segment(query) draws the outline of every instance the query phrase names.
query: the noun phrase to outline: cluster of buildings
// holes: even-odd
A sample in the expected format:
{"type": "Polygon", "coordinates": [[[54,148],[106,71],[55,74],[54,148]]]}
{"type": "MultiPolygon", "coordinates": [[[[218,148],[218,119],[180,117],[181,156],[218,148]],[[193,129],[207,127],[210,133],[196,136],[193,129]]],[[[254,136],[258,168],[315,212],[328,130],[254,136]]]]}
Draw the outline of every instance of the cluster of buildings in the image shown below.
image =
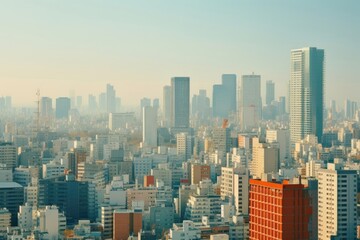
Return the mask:
{"type": "Polygon", "coordinates": [[[108,84],[105,92],[98,97],[89,95],[89,107],[85,112],[81,97],[57,97],[54,111],[51,98],[43,97],[39,100],[39,111],[35,122],[33,112],[14,111],[1,117],[0,170],[0,239],[164,239],[183,240],[206,239],[356,239],[359,235],[358,197],[359,189],[360,133],[359,112],[356,103],[347,101],[343,111],[339,111],[333,100],[329,109],[324,107],[324,50],[313,48],[291,50],[291,76],[288,99],[282,96],[275,100],[275,82],[266,81],[266,93],[264,104],[261,95],[261,75],[242,75],[239,84],[236,74],[223,74],[221,83],[213,86],[212,102],[204,89],[190,99],[190,77],[175,77],[163,89],[162,106],[158,99],[141,98],[139,112],[121,112],[121,103],[113,86],[108,84]]]}

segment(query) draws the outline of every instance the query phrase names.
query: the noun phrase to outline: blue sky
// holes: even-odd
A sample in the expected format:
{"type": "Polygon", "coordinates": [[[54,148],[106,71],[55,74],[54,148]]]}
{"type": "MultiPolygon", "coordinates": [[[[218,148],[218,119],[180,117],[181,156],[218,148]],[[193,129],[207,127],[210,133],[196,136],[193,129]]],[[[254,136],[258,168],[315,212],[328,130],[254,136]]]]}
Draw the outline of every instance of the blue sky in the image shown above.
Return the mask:
{"type": "Polygon", "coordinates": [[[67,96],[72,89],[78,95],[97,94],[105,89],[105,84],[110,83],[114,85],[125,105],[137,105],[141,96],[162,98],[162,87],[170,82],[171,76],[191,76],[191,93],[197,92],[201,88],[207,89],[210,96],[213,83],[220,82],[221,73],[249,74],[253,72],[262,75],[263,89],[267,80],[273,80],[276,84],[276,96],[285,95],[289,78],[290,49],[313,46],[325,49],[326,61],[326,100],[335,99],[340,103],[347,97],[360,102],[360,78],[357,70],[360,65],[360,1],[300,1],[284,0],[242,1],[184,0],[180,1],[156,0],[131,1],[113,0],[104,1],[96,0],[3,0],[0,9],[0,95],[13,95],[15,104],[33,104],[36,89],[40,88],[42,96],[67,96]]]}

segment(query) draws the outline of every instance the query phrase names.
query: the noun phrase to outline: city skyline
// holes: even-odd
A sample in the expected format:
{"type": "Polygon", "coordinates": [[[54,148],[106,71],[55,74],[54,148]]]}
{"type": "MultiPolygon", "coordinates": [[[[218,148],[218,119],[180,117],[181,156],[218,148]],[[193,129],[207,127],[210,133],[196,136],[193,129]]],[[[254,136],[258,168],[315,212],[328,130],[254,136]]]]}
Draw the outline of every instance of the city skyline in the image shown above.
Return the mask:
{"type": "Polygon", "coordinates": [[[274,80],[277,97],[287,95],[287,87],[290,77],[289,50],[310,46],[314,46],[326,50],[325,102],[327,106],[330,99],[335,99],[340,106],[347,97],[355,101],[360,101],[356,91],[360,84],[356,79],[356,67],[360,61],[360,54],[356,44],[360,37],[358,25],[360,18],[356,12],[360,3],[355,0],[346,5],[332,1],[320,2],[304,1],[300,3],[266,3],[258,4],[226,2],[221,4],[210,0],[205,3],[168,3],[161,1],[155,4],[142,1],[135,3],[119,3],[111,0],[102,6],[88,1],[84,9],[82,2],[74,3],[53,1],[34,4],[26,4],[21,1],[6,1],[0,13],[3,31],[0,43],[1,55],[0,82],[7,85],[0,94],[13,96],[13,105],[34,107],[36,89],[40,89],[41,95],[50,97],[69,96],[71,91],[75,91],[76,95],[99,94],[108,82],[114,86],[124,105],[137,105],[141,96],[161,98],[162,87],[174,76],[187,76],[191,78],[191,96],[200,89],[206,89],[210,97],[212,93],[212,85],[220,82],[222,74],[235,74],[239,77],[254,72],[262,76],[262,96],[264,96],[265,84],[266,80],[274,80]],[[342,83],[344,91],[337,91],[338,82],[342,83]],[[176,12],[182,12],[178,19],[171,18],[176,12]],[[253,19],[253,13],[262,17],[253,19]],[[281,21],[285,17],[290,21],[281,21]],[[322,6],[323,11],[317,11],[322,6]]]}

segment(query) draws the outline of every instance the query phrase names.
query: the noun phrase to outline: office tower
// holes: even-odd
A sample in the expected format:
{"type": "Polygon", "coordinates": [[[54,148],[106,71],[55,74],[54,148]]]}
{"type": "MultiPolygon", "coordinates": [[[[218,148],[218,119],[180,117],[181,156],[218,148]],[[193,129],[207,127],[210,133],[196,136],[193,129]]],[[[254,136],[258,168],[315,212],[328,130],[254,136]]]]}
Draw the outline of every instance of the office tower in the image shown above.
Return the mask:
{"type": "Polygon", "coordinates": [[[151,106],[151,99],[147,98],[142,98],[140,101],[140,120],[142,123],[143,119],[143,108],[149,106],[151,106]]]}
{"type": "Polygon", "coordinates": [[[271,144],[278,144],[279,148],[279,158],[281,163],[285,163],[291,160],[290,151],[291,148],[290,143],[290,133],[289,129],[268,129],[266,132],[266,142],[270,143],[271,144]]]}
{"type": "Polygon", "coordinates": [[[171,113],[171,127],[176,128],[188,128],[189,126],[190,103],[190,81],[189,77],[173,77],[171,80],[171,109],[170,107],[171,113]]]}
{"type": "Polygon", "coordinates": [[[198,119],[201,120],[206,120],[210,115],[210,100],[206,95],[206,90],[199,90],[199,94],[197,95],[193,95],[192,102],[192,115],[198,119]]]}
{"type": "Polygon", "coordinates": [[[262,113],[261,112],[262,108],[261,99],[261,76],[252,74],[253,75],[243,75],[241,81],[240,91],[239,98],[240,126],[242,130],[249,130],[253,128],[258,126],[258,123],[261,118],[262,113]]]}
{"type": "Polygon", "coordinates": [[[234,74],[223,74],[222,77],[222,84],[218,84],[213,86],[213,116],[215,117],[226,118],[228,117],[230,113],[235,113],[236,111],[236,88],[237,90],[236,83],[236,75],[234,74]]]}
{"type": "Polygon", "coordinates": [[[253,142],[252,151],[253,158],[251,164],[251,174],[256,177],[261,178],[262,174],[267,173],[277,173],[279,169],[279,148],[275,146],[271,146],[271,144],[265,143],[261,143],[258,138],[252,138],[253,142]]]}
{"type": "Polygon", "coordinates": [[[116,112],[116,93],[114,88],[115,87],[109,84],[106,84],[106,105],[107,113],[116,112]]]}
{"type": "Polygon", "coordinates": [[[89,110],[94,111],[98,108],[97,107],[96,96],[91,94],[88,97],[88,106],[89,110]]]}
{"type": "Polygon", "coordinates": [[[219,155],[224,162],[226,159],[226,155],[229,151],[230,153],[231,143],[231,133],[230,129],[225,126],[226,127],[219,128],[215,128],[213,131],[213,146],[214,150],[217,150],[219,155]]]}
{"type": "Polygon", "coordinates": [[[4,164],[6,165],[5,168],[8,169],[13,169],[18,166],[17,161],[17,147],[11,143],[0,142],[0,164],[4,164]]]}
{"type": "Polygon", "coordinates": [[[52,99],[48,97],[42,97],[40,101],[40,116],[41,116],[43,120],[50,119],[53,113],[52,103],[52,99]]]}
{"type": "Polygon", "coordinates": [[[143,145],[146,147],[156,147],[157,145],[157,116],[155,108],[150,106],[147,106],[143,107],[143,121],[142,119],[143,125],[143,145]]]}
{"type": "Polygon", "coordinates": [[[319,240],[332,239],[356,239],[357,215],[357,174],[355,170],[344,170],[342,165],[338,163],[328,163],[327,168],[318,170],[318,179],[319,183],[318,198],[318,232],[319,240]]]}
{"type": "Polygon", "coordinates": [[[0,208],[4,208],[8,209],[11,214],[11,226],[17,226],[18,224],[18,219],[17,215],[19,208],[19,206],[24,204],[24,189],[20,184],[13,182],[0,182],[0,208]]]}
{"type": "Polygon", "coordinates": [[[113,239],[128,239],[129,236],[137,236],[140,231],[142,228],[142,214],[141,210],[115,210],[113,214],[113,239]]]}
{"type": "Polygon", "coordinates": [[[116,97],[115,102],[116,100],[116,112],[121,112],[121,98],[120,97],[116,97]]]}
{"type": "Polygon", "coordinates": [[[271,179],[266,179],[260,180],[250,179],[250,192],[249,205],[250,211],[249,215],[250,219],[250,227],[249,231],[250,235],[250,240],[261,239],[310,239],[309,224],[311,217],[311,213],[312,209],[310,205],[310,197],[303,184],[293,184],[288,181],[287,180],[281,183],[277,182],[272,182],[271,179]]]}
{"type": "Polygon", "coordinates": [[[275,83],[273,81],[269,80],[270,81],[266,81],[266,105],[271,105],[272,101],[276,100],[275,99],[275,83]]]}
{"type": "Polygon", "coordinates": [[[324,50],[311,47],[306,48],[291,50],[291,74],[289,94],[290,110],[290,128],[291,142],[294,143],[302,139],[307,135],[312,134],[318,137],[319,143],[321,140],[323,131],[324,85],[324,50]]]}
{"type": "Polygon", "coordinates": [[[76,102],[75,91],[73,90],[71,90],[69,94],[70,102],[70,109],[71,109],[75,108],[76,104],[76,102]]]}
{"type": "Polygon", "coordinates": [[[99,101],[98,99],[99,106],[98,104],[100,112],[106,112],[107,110],[107,94],[105,93],[100,93],[99,96],[99,101]]]}
{"type": "Polygon", "coordinates": [[[67,119],[69,115],[70,105],[70,98],[64,97],[60,97],[56,99],[56,113],[55,115],[57,119],[67,119]]]}
{"type": "Polygon", "coordinates": [[[162,108],[163,114],[163,126],[169,127],[168,126],[170,125],[171,117],[171,86],[164,86],[163,89],[163,110],[162,108]]]}
{"type": "Polygon", "coordinates": [[[160,104],[159,100],[160,99],[156,98],[154,99],[153,100],[153,104],[152,105],[155,111],[157,117],[158,115],[160,104]]]}
{"type": "Polygon", "coordinates": [[[68,174],[68,180],[64,181],[62,177],[46,179],[39,179],[39,207],[44,207],[50,205],[55,205],[59,207],[59,210],[64,212],[67,219],[67,225],[75,224],[81,219],[89,219],[93,221],[95,217],[90,214],[94,206],[90,205],[95,196],[95,192],[90,191],[92,183],[85,181],[83,182],[70,180],[71,176],[68,174]]]}
{"type": "Polygon", "coordinates": [[[235,206],[236,212],[238,214],[243,214],[247,215],[249,206],[249,172],[247,169],[243,168],[221,167],[221,187],[220,194],[223,199],[231,199],[235,206]]]}
{"type": "Polygon", "coordinates": [[[282,97],[279,97],[278,109],[277,113],[278,111],[278,115],[280,115],[280,116],[285,114],[286,112],[286,100],[284,96],[280,96],[282,97]]]}

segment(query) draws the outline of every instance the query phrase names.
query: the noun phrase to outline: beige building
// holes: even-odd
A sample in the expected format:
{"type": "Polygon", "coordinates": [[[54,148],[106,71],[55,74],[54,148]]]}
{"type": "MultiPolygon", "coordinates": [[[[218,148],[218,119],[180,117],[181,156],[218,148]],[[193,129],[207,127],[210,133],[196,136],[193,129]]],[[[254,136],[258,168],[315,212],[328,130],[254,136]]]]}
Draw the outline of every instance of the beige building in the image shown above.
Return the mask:
{"type": "Polygon", "coordinates": [[[220,189],[222,199],[229,198],[233,199],[237,214],[248,214],[249,203],[248,198],[249,200],[249,173],[247,169],[242,168],[222,167],[221,170],[221,191],[220,189]]]}
{"type": "Polygon", "coordinates": [[[127,209],[132,209],[135,202],[143,202],[144,209],[142,210],[148,211],[150,206],[154,206],[157,194],[157,189],[155,188],[139,188],[137,189],[128,189],[127,192],[127,209]]]}
{"type": "Polygon", "coordinates": [[[277,173],[279,169],[279,148],[269,145],[271,144],[265,143],[261,143],[258,138],[253,138],[253,157],[250,170],[251,170],[251,173],[254,177],[261,178],[262,174],[265,173],[277,173]]]}
{"type": "Polygon", "coordinates": [[[191,166],[191,184],[199,184],[199,182],[206,179],[210,179],[211,175],[210,174],[210,166],[206,164],[194,163],[192,163],[191,166]]]}

